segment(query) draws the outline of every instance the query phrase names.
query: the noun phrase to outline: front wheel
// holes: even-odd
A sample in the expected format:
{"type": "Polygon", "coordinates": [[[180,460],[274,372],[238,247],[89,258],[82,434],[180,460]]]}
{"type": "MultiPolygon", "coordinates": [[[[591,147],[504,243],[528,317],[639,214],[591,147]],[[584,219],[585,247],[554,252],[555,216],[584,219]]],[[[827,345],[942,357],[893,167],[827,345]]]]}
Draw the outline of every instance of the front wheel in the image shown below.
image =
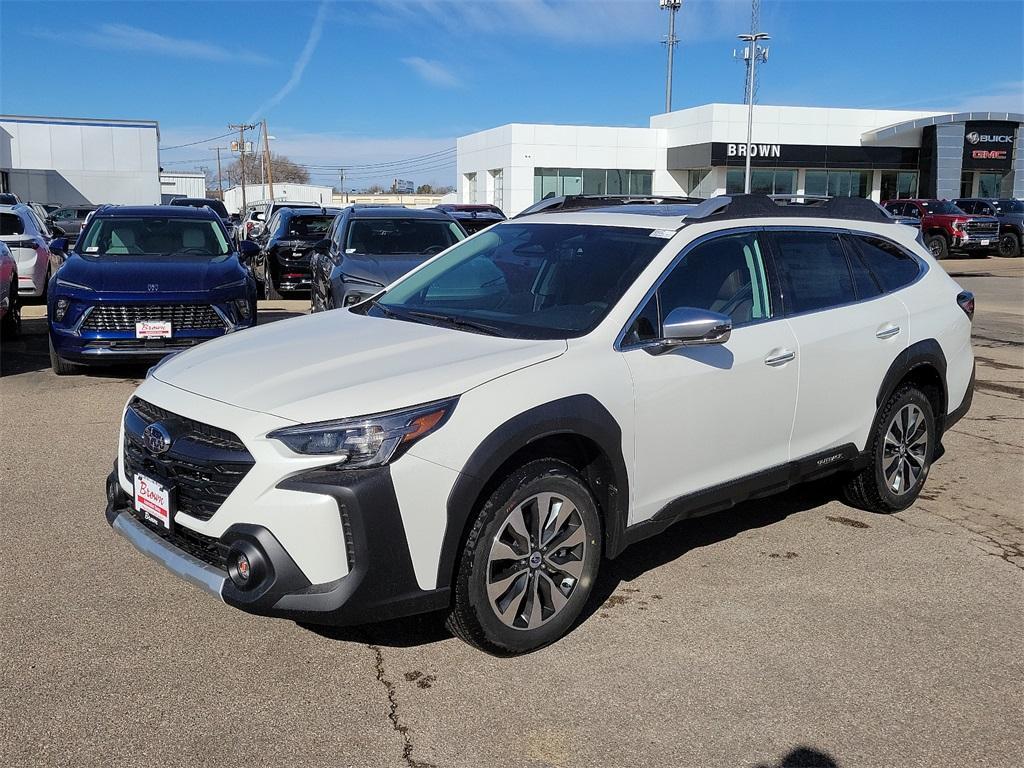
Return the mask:
{"type": "Polygon", "coordinates": [[[949,253],[949,243],[945,236],[940,234],[934,234],[928,236],[925,240],[925,244],[935,259],[944,259],[948,257],[949,253]]]}
{"type": "Polygon", "coordinates": [[[996,252],[998,256],[1006,258],[1012,258],[1021,256],[1021,242],[1016,234],[1009,232],[1002,235],[999,240],[996,252]]]}
{"type": "Polygon", "coordinates": [[[529,462],[505,478],[478,511],[459,561],[454,588],[454,602],[446,625],[457,636],[480,649],[500,656],[529,652],[557,640],[571,628],[585,604],[595,582],[602,551],[602,525],[592,493],[572,467],[560,461],[546,459],[529,462]]]}
{"type": "Polygon", "coordinates": [[[11,282],[8,293],[8,298],[9,304],[6,313],[0,322],[0,337],[8,340],[14,338],[19,335],[21,328],[21,307],[20,298],[18,292],[18,281],[16,275],[11,282]]]}
{"type": "Polygon", "coordinates": [[[844,499],[853,506],[873,512],[888,513],[899,511],[911,506],[917,498],[927,478],[938,440],[935,418],[930,402],[922,391],[911,384],[903,384],[889,399],[877,418],[868,447],[870,464],[851,478],[843,488],[844,499]]]}
{"type": "Polygon", "coordinates": [[[61,376],[74,374],[79,371],[79,366],[72,363],[60,357],[53,345],[52,339],[48,339],[49,347],[49,354],[52,370],[56,375],[61,376]]]}

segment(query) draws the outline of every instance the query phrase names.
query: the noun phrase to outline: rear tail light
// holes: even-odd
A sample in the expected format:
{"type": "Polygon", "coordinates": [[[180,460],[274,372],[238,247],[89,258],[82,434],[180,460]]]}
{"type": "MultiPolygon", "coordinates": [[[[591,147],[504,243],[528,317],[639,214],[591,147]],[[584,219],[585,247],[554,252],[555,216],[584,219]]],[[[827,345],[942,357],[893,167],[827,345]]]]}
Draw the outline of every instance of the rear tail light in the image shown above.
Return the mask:
{"type": "Polygon", "coordinates": [[[957,303],[967,316],[972,320],[975,312],[975,298],[973,293],[969,291],[963,291],[957,295],[957,303]]]}

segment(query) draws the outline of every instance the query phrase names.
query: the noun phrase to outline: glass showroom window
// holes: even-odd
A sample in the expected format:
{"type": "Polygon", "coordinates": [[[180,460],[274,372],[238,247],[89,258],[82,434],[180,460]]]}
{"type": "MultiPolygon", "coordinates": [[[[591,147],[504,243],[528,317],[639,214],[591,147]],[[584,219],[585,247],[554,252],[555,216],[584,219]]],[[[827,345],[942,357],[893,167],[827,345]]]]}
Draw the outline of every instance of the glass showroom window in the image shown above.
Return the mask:
{"type": "Polygon", "coordinates": [[[491,177],[492,187],[493,192],[492,197],[492,204],[503,210],[503,169],[494,169],[489,172],[491,177]]]}
{"type": "Polygon", "coordinates": [[[1003,174],[999,173],[978,173],[978,197],[987,198],[997,198],[1002,196],[1001,187],[1002,189],[1003,174]]]}
{"type": "Polygon", "coordinates": [[[589,169],[535,168],[534,199],[540,200],[550,196],[588,194],[598,195],[609,194],[627,194],[650,195],[652,188],[653,171],[648,171],[617,169],[589,169]]]}
{"type": "Polygon", "coordinates": [[[465,174],[467,202],[470,203],[475,203],[477,194],[477,173],[471,173],[469,174],[465,174]]]}
{"type": "Polygon", "coordinates": [[[806,172],[804,193],[807,195],[837,197],[870,197],[872,171],[818,170],[809,170],[806,172]]]}
{"type": "MultiPolygon", "coordinates": [[[[796,170],[761,169],[753,168],[751,172],[751,192],[756,193],[786,195],[795,193],[796,187],[796,170]]],[[[739,194],[744,192],[745,168],[731,168],[727,170],[726,187],[727,194],[739,194]]]]}
{"type": "Polygon", "coordinates": [[[685,190],[687,195],[699,197],[708,197],[708,192],[706,188],[709,185],[706,183],[711,173],[711,168],[706,168],[702,169],[692,169],[687,172],[687,182],[685,190]]]}
{"type": "Polygon", "coordinates": [[[881,183],[880,192],[881,200],[912,199],[917,197],[918,175],[916,171],[882,171],[881,176],[881,183]]]}

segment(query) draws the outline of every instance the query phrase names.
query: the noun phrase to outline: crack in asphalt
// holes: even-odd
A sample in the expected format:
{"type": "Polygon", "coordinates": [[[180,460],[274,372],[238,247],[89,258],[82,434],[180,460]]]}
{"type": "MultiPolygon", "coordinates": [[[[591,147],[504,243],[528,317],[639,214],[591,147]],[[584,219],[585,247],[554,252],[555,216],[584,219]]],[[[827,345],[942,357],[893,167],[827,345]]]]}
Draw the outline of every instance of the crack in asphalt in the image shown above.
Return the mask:
{"type": "Polygon", "coordinates": [[[373,644],[366,645],[375,654],[375,672],[377,681],[384,687],[387,696],[389,708],[388,717],[392,727],[401,737],[403,741],[402,760],[410,768],[436,768],[435,764],[414,759],[412,755],[414,747],[408,726],[402,723],[400,716],[396,690],[394,684],[385,673],[383,656],[381,648],[373,644]]]}

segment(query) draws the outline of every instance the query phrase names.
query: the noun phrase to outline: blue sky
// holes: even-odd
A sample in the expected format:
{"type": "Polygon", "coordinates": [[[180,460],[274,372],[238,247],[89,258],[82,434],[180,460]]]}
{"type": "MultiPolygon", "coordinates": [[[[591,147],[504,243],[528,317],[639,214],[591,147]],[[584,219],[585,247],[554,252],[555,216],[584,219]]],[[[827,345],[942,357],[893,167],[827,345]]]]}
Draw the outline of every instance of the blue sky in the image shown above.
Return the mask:
{"type": "MultiPolygon", "coordinates": [[[[367,165],[443,152],[454,147],[454,137],[509,122],[642,126],[663,107],[667,16],[654,0],[389,0],[186,2],[37,2],[5,0],[0,4],[0,113],[155,119],[161,123],[161,146],[171,147],[224,134],[228,123],[267,118],[274,149],[308,165],[367,165]]],[[[1023,1],[1009,0],[762,0],[762,29],[772,35],[770,62],[761,72],[759,104],[931,109],[987,109],[1024,111],[1023,1]]],[[[731,60],[736,34],[749,28],[749,0],[685,0],[679,15],[674,107],[743,100],[743,67],[731,60]]],[[[164,167],[185,170],[214,163],[210,148],[227,139],[162,152],[164,167]]],[[[454,183],[454,161],[449,154],[409,165],[404,176],[421,182],[454,183]]],[[[367,169],[349,173],[350,187],[391,180],[391,172],[367,169]]],[[[334,183],[334,172],[319,171],[313,180],[334,183]]]]}

